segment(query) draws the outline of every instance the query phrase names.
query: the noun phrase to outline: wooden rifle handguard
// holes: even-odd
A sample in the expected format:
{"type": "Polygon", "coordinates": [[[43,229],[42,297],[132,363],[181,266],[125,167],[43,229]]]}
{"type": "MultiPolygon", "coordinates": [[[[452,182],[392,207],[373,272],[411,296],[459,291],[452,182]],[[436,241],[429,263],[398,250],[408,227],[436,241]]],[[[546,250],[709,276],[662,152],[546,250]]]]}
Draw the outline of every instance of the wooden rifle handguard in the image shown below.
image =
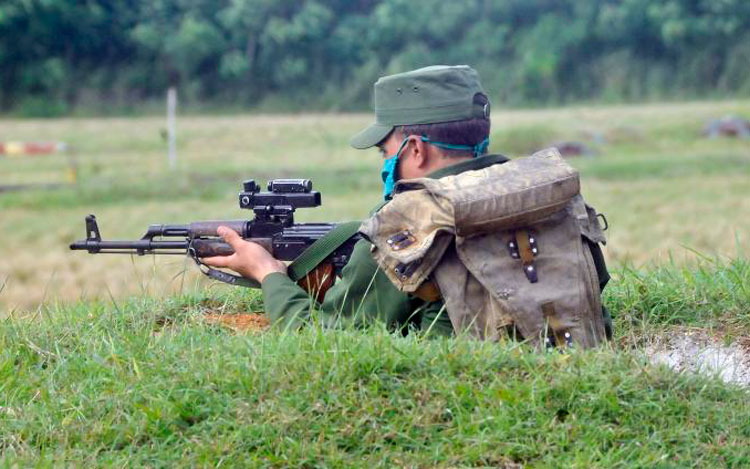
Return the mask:
{"type": "Polygon", "coordinates": [[[323,302],[326,292],[332,287],[335,281],[334,267],[332,263],[322,263],[296,283],[316,299],[319,303],[323,302]]]}

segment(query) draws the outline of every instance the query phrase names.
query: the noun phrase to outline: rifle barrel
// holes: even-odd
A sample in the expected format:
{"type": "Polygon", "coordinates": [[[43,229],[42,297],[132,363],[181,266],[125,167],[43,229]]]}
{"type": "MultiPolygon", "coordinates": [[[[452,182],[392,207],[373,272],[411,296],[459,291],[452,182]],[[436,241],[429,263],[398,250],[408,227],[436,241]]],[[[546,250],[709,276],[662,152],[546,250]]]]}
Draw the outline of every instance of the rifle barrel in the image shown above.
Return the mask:
{"type": "MultiPolygon", "coordinates": [[[[104,241],[88,240],[76,241],[70,245],[70,250],[85,250],[91,253],[104,253],[143,254],[156,253],[156,251],[177,251],[173,254],[184,254],[188,248],[188,241],[157,241],[146,239],[144,240],[122,241],[104,241]]],[[[169,252],[159,252],[159,254],[166,254],[169,252]]]]}

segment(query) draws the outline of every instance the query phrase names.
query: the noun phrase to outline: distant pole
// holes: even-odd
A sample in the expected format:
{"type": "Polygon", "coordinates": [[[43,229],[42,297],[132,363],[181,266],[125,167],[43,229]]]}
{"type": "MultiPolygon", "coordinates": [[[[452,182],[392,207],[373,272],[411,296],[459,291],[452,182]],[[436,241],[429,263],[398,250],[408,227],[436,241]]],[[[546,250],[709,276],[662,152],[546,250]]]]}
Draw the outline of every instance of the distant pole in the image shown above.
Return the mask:
{"type": "Polygon", "coordinates": [[[167,122],[168,144],[168,157],[170,169],[175,169],[177,165],[176,142],[176,119],[177,97],[176,88],[173,86],[168,88],[167,97],[167,122]]]}

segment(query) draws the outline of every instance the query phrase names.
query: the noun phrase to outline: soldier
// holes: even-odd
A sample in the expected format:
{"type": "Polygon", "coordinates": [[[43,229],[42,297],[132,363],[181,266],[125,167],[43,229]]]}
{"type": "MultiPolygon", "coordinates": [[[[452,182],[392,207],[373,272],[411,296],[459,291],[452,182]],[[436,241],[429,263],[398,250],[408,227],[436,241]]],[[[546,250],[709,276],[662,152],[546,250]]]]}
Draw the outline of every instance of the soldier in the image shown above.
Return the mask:
{"type": "MultiPolygon", "coordinates": [[[[439,178],[508,162],[506,156],[487,154],[490,130],[489,101],[481,86],[476,71],[467,66],[432,66],[408,72],[380,78],[374,85],[374,98],[376,121],[351,139],[351,145],[357,149],[378,148],[383,159],[384,201],[375,211],[387,203],[397,180],[425,177],[439,178]]],[[[309,294],[287,276],[285,263],[275,259],[259,245],[242,239],[232,230],[220,229],[219,233],[237,252],[232,256],[203,259],[209,265],[228,268],[261,283],[265,308],[273,323],[301,325],[310,320],[312,310],[318,311],[315,319],[331,326],[341,320],[362,324],[378,319],[393,328],[402,328],[408,325],[435,333],[449,335],[453,333],[453,327],[441,300],[428,302],[399,291],[378,267],[371,254],[371,245],[366,239],[358,242],[340,280],[328,291],[323,302],[316,304],[309,294]]]]}

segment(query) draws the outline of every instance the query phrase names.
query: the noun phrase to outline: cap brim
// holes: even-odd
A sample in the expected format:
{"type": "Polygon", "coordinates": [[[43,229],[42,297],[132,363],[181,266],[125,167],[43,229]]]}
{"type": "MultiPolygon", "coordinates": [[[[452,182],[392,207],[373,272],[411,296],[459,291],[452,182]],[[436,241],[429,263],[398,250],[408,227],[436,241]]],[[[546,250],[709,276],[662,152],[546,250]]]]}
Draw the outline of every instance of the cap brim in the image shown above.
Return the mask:
{"type": "Polygon", "coordinates": [[[369,148],[377,144],[385,138],[394,128],[392,125],[386,125],[374,123],[355,135],[350,140],[350,145],[357,149],[364,149],[369,148]]]}

